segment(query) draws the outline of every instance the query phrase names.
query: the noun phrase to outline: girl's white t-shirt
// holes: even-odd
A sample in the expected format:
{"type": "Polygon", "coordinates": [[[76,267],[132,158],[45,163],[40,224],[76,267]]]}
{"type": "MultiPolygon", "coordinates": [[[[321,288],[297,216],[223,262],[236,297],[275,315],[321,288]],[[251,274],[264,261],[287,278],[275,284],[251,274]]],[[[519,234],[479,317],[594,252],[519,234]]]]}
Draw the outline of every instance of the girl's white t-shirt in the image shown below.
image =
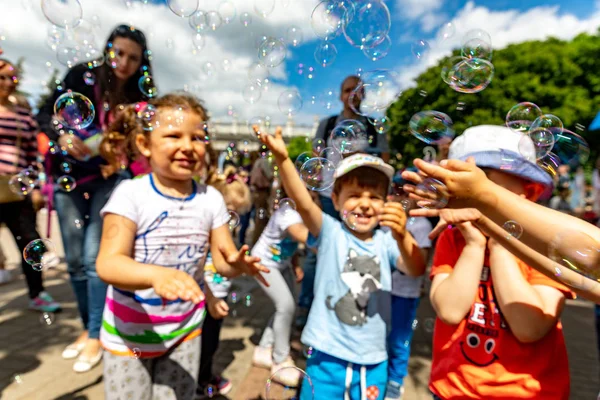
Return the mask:
{"type": "Polygon", "coordinates": [[[294,241],[287,235],[286,231],[290,226],[303,223],[301,216],[297,211],[287,208],[280,208],[274,212],[269,221],[251,252],[252,255],[260,258],[263,265],[269,268],[285,269],[291,265],[291,259],[299,244],[294,241]]]}
{"type": "MultiPolygon", "coordinates": [[[[228,213],[222,196],[215,188],[194,183],[195,191],[187,199],[177,199],[161,193],[156,186],[151,173],[137,179],[123,181],[115,189],[107,203],[101,211],[102,217],[109,213],[125,216],[136,224],[136,233],[132,256],[136,261],[184,271],[195,278],[199,284],[203,286],[203,267],[210,244],[210,231],[228,223],[228,213]]],[[[107,292],[100,337],[103,347],[115,355],[129,355],[133,353],[140,357],[155,357],[163,354],[180,341],[196,337],[200,332],[205,313],[205,302],[195,305],[191,302],[182,300],[166,301],[156,294],[152,288],[133,291],[116,288],[110,285],[107,292]]]]}

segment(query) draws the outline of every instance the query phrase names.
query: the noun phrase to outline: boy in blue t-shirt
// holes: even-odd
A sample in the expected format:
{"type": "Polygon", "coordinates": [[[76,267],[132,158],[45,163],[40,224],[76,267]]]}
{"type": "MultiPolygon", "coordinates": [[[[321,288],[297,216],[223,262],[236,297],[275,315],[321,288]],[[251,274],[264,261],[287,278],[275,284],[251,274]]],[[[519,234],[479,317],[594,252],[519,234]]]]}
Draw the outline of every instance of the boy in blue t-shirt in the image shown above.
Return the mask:
{"type": "MultiPolygon", "coordinates": [[[[317,351],[307,361],[307,373],[319,398],[383,399],[386,387],[387,371],[386,337],[391,321],[391,270],[398,268],[409,276],[421,276],[425,270],[425,261],[414,238],[406,229],[406,216],[400,203],[386,202],[386,196],[394,169],[380,158],[364,154],[356,154],[341,161],[335,170],[332,199],[335,208],[343,218],[341,222],[326,214],[315,204],[290,159],[279,127],[274,136],[260,135],[261,140],[271,149],[279,168],[279,173],[287,194],[295,201],[297,209],[310,232],[308,245],[317,248],[317,265],[314,291],[315,297],[301,341],[317,351]],[[386,226],[390,228],[386,233],[377,226],[386,226]]],[[[309,385],[303,382],[300,399],[312,399],[313,395],[309,385]]],[[[328,180],[324,173],[320,178],[328,180]]]]}

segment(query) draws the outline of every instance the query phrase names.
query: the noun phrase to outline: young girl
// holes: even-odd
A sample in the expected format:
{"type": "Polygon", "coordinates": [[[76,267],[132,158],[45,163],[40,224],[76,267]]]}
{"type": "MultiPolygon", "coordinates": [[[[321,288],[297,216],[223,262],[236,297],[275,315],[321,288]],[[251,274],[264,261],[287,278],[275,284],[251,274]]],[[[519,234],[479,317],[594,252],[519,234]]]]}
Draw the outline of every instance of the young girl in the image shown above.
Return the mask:
{"type": "MultiPolygon", "coordinates": [[[[296,209],[284,206],[279,206],[272,215],[267,225],[252,250],[252,255],[261,258],[264,264],[270,268],[271,272],[268,276],[264,275],[265,280],[269,283],[268,287],[261,283],[261,287],[274,303],[276,310],[264,331],[258,347],[254,350],[253,363],[257,367],[270,368],[272,374],[282,368],[296,366],[290,356],[290,340],[292,323],[295,311],[294,280],[293,264],[292,257],[296,251],[298,243],[305,243],[308,236],[308,231],[296,209]]],[[[298,386],[301,377],[299,371],[294,368],[287,368],[277,374],[274,379],[285,385],[294,387],[298,386]]],[[[281,198],[286,196],[275,180],[272,191],[270,204],[274,204],[275,196],[281,198]]],[[[301,273],[297,273],[298,278],[301,279],[301,273]]]]}
{"type": "Polygon", "coordinates": [[[100,339],[105,350],[104,363],[105,397],[110,400],[128,397],[140,399],[188,399],[194,397],[200,358],[200,335],[207,303],[210,309],[215,300],[210,295],[206,298],[201,289],[202,267],[210,246],[215,267],[219,273],[230,277],[244,272],[254,275],[268,270],[258,264],[258,258],[245,255],[247,247],[236,250],[227,224],[228,216],[223,198],[214,188],[196,183],[192,178],[210,163],[205,125],[208,113],[192,96],[168,95],[150,102],[157,110],[157,123],[152,131],[141,131],[135,135],[135,143],[141,154],[148,159],[152,172],[138,179],[124,181],[118,186],[101,212],[104,222],[98,265],[98,274],[109,286],[104,311],[100,339]]]}
{"type": "MultiPolygon", "coordinates": [[[[218,348],[220,332],[222,325],[223,318],[228,315],[229,309],[226,300],[232,283],[226,278],[219,274],[213,264],[210,253],[204,266],[204,279],[216,299],[214,309],[209,311],[205,318],[203,328],[204,333],[201,343],[201,356],[198,381],[198,393],[203,396],[210,387],[218,394],[225,395],[230,392],[232,386],[230,381],[223,377],[212,374],[213,358],[218,348]]],[[[207,180],[207,184],[212,186],[222,194],[228,210],[233,211],[241,215],[249,212],[251,205],[250,191],[243,178],[238,175],[235,167],[230,165],[226,167],[222,173],[211,174],[207,180]]]]}

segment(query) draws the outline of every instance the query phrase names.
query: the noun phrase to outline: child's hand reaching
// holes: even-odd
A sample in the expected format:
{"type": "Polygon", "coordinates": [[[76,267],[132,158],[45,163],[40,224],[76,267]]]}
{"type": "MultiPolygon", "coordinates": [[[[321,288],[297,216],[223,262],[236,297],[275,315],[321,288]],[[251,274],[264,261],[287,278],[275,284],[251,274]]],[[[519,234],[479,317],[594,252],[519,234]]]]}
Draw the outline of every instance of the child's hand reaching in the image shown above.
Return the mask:
{"type": "Polygon", "coordinates": [[[406,226],[407,216],[401,203],[395,202],[385,202],[382,213],[379,217],[380,225],[390,227],[393,237],[397,242],[403,239],[406,233],[406,226]]]}
{"type": "Polygon", "coordinates": [[[208,310],[211,316],[215,319],[220,319],[224,318],[228,315],[229,311],[229,307],[224,299],[213,297],[208,301],[208,310]]]}
{"type": "Polygon", "coordinates": [[[487,240],[483,233],[470,222],[464,222],[456,225],[460,231],[464,238],[467,246],[474,246],[479,247],[485,249],[487,240]]]}
{"type": "Polygon", "coordinates": [[[428,209],[421,208],[410,210],[409,214],[414,217],[432,217],[439,216],[440,220],[434,229],[430,232],[429,237],[431,240],[435,239],[444,230],[450,225],[457,225],[466,222],[471,222],[475,224],[480,221],[483,216],[479,210],[474,208],[448,209],[428,209]]]}
{"type": "Polygon", "coordinates": [[[197,282],[188,274],[182,271],[170,268],[162,267],[158,267],[153,277],[152,282],[152,286],[158,295],[167,300],[173,300],[180,299],[186,301],[191,301],[196,305],[205,299],[205,295],[201,290],[197,282]]]}
{"type": "Polygon", "coordinates": [[[278,163],[284,160],[289,156],[286,145],[282,137],[282,127],[277,127],[274,135],[273,136],[266,134],[261,134],[258,127],[254,124],[253,129],[258,136],[262,143],[266,145],[270,150],[273,154],[275,158],[278,163]]]}
{"type": "Polygon", "coordinates": [[[222,254],[226,255],[226,262],[242,273],[253,276],[266,286],[268,287],[269,285],[261,274],[261,272],[267,273],[271,271],[259,263],[261,258],[248,255],[249,245],[243,245],[238,252],[231,253],[227,255],[227,250],[222,247],[220,249],[222,254]]]}

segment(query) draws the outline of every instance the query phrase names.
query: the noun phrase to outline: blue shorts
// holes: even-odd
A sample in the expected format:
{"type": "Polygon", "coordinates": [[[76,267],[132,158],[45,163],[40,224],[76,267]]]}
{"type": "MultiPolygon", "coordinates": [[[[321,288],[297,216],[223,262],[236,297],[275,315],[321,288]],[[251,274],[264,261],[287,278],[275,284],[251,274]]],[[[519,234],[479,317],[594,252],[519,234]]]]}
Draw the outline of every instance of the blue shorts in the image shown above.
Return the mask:
{"type": "Polygon", "coordinates": [[[301,388],[300,400],[327,399],[343,399],[347,389],[351,400],[360,400],[362,391],[366,392],[364,397],[370,400],[384,399],[387,382],[387,361],[372,365],[357,365],[316,350],[313,355],[307,361],[306,373],[312,382],[312,386],[307,382],[309,378],[305,378],[301,388]],[[363,375],[361,383],[361,370],[363,375]]]}

